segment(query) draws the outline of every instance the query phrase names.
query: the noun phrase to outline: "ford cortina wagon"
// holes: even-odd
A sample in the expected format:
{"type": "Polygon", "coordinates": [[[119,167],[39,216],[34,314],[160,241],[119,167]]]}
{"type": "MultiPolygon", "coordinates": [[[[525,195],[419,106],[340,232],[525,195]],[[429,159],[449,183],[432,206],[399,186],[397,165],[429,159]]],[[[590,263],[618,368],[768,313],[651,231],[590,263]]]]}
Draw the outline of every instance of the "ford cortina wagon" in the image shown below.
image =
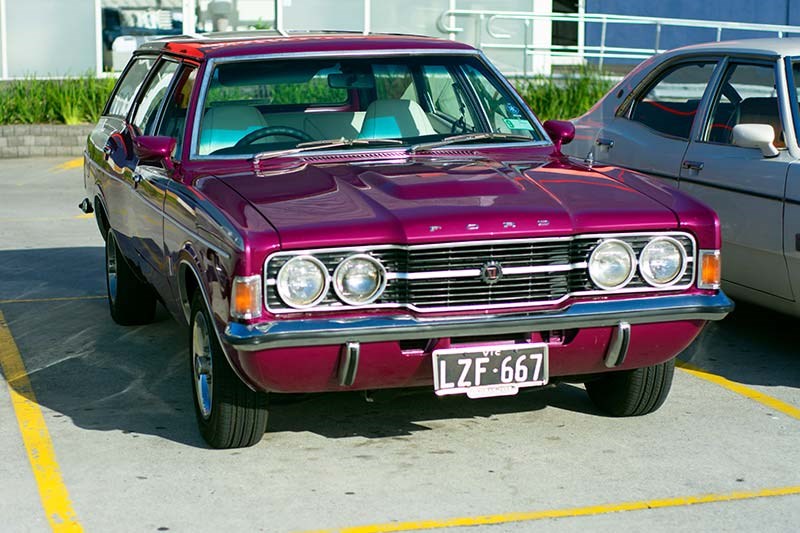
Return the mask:
{"type": "Polygon", "coordinates": [[[152,322],[158,301],[188,329],[187,366],[200,433],[213,448],[241,447],[257,443],[266,431],[269,394],[427,387],[436,395],[499,396],[564,380],[583,384],[600,411],[615,416],[643,415],[659,408],[671,388],[675,357],[689,345],[708,321],[722,319],[733,305],[720,290],[720,224],[712,209],[637,172],[565,157],[560,147],[573,139],[574,127],[562,121],[541,122],[481,52],[461,43],[422,37],[311,33],[288,35],[257,33],[180,37],[146,43],[132,56],[88,141],[85,157],[86,212],[94,212],[106,245],[106,276],[111,317],[121,325],[152,322]]]}

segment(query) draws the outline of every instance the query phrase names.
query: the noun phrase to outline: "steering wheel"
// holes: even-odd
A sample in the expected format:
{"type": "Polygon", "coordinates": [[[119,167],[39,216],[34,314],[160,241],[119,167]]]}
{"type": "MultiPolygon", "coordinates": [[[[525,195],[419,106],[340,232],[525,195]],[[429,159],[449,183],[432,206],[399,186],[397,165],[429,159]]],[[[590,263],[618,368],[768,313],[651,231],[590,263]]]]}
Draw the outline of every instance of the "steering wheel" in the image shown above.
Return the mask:
{"type": "Polygon", "coordinates": [[[302,130],[296,128],[285,126],[266,126],[249,133],[239,140],[235,145],[237,147],[248,145],[262,138],[272,136],[286,136],[294,138],[301,141],[313,141],[314,139],[302,130]]]}

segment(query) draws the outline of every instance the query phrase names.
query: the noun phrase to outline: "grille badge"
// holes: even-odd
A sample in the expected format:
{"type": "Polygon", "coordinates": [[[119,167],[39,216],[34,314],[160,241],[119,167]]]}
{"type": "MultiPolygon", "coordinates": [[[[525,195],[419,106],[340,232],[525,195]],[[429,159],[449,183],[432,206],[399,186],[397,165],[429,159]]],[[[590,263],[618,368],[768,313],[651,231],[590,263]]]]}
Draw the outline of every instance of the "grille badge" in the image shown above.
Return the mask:
{"type": "Polygon", "coordinates": [[[499,281],[503,275],[502,267],[498,261],[489,261],[482,266],[480,276],[483,281],[488,284],[491,285],[499,281]]]}

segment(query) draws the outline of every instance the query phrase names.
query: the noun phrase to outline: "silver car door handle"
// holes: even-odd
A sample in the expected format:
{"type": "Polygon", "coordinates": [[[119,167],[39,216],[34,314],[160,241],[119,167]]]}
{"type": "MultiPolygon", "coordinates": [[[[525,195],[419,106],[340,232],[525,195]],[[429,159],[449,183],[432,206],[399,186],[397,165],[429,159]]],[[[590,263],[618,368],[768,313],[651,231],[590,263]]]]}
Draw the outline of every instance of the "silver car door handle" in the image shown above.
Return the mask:
{"type": "Polygon", "coordinates": [[[595,142],[596,145],[599,146],[603,147],[607,147],[608,149],[613,148],[614,144],[614,140],[613,139],[603,138],[597,138],[595,142]]]}
{"type": "Polygon", "coordinates": [[[704,162],[686,160],[682,162],[682,166],[684,169],[697,171],[697,172],[701,171],[704,167],[704,162]]]}

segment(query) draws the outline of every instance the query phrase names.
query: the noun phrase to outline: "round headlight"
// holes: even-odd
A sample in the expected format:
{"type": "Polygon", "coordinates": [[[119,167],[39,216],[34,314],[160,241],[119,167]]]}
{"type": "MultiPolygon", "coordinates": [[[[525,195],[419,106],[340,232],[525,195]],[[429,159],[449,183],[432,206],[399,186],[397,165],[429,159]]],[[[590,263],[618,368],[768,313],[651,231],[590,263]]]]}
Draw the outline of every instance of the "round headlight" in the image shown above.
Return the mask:
{"type": "Polygon", "coordinates": [[[589,259],[589,274],[591,279],[598,287],[608,290],[618,289],[626,285],[634,275],[636,262],[634,253],[630,245],[620,240],[610,239],[601,242],[594,250],[589,259]]]}
{"type": "Polygon", "coordinates": [[[645,246],[640,255],[639,264],[639,269],[642,276],[651,286],[665,286],[678,281],[686,269],[686,257],[684,248],[677,240],[667,237],[658,237],[653,239],[645,246]]]}
{"type": "Polygon", "coordinates": [[[335,292],[344,303],[351,305],[365,305],[373,302],[379,298],[386,285],[386,273],[384,267],[374,258],[365,254],[360,254],[347,257],[337,266],[333,276],[333,284],[335,292]]]}
{"type": "Polygon", "coordinates": [[[317,259],[311,256],[297,256],[286,262],[279,271],[277,277],[277,286],[278,294],[285,303],[294,308],[305,308],[313,306],[320,302],[326,295],[329,282],[329,274],[324,265],[317,259]]]}

